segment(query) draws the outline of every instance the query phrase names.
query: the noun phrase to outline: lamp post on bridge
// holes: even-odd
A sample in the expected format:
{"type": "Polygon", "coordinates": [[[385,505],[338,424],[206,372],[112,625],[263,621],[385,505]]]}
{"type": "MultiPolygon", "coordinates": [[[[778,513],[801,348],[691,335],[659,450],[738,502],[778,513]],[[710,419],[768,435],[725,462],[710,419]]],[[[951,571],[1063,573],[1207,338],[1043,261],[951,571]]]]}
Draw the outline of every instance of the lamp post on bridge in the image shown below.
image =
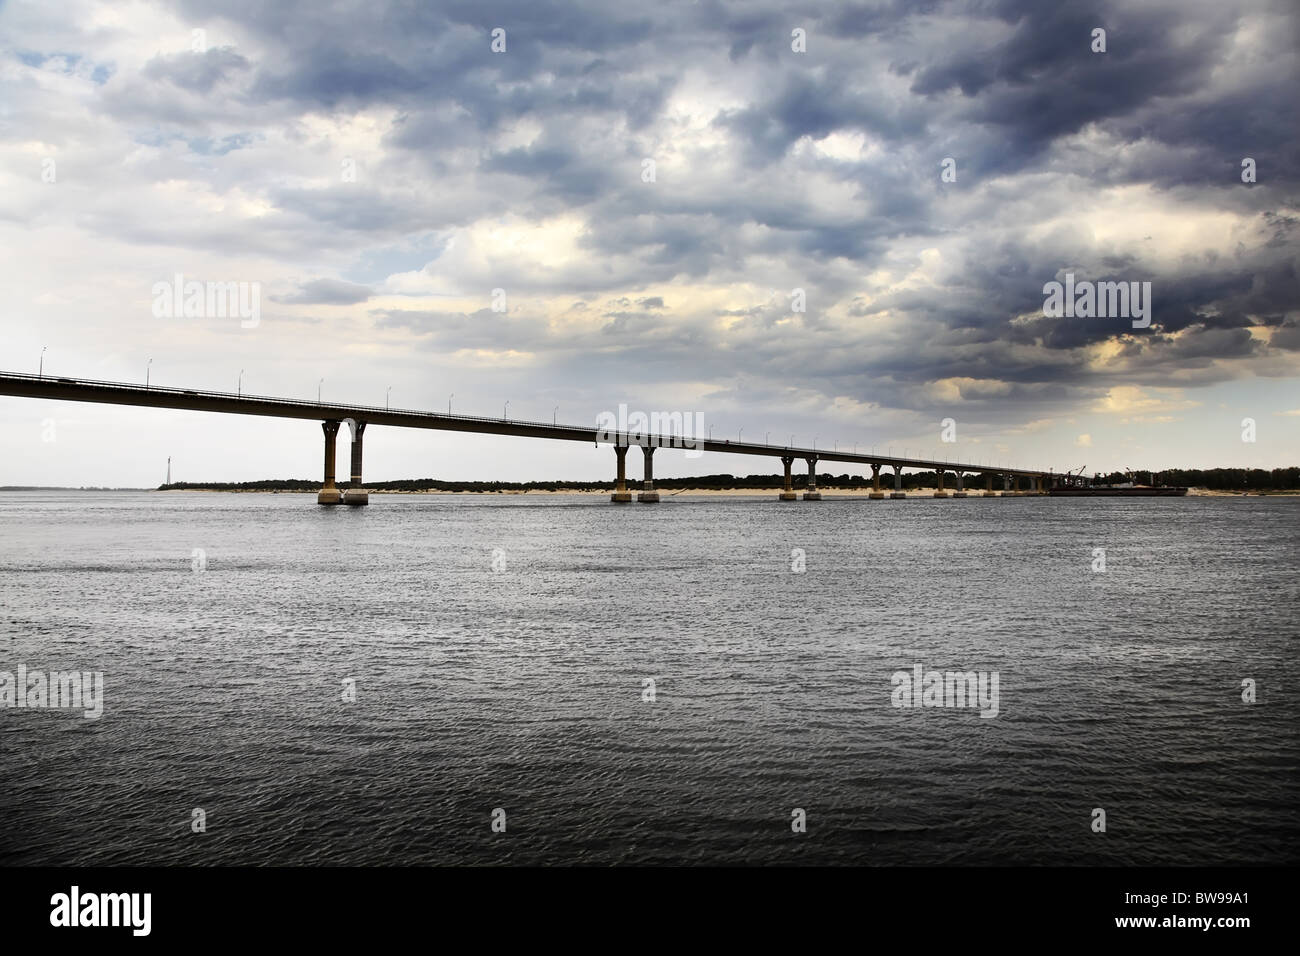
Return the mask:
{"type": "Polygon", "coordinates": [[[242,397],[242,375],[244,374],[244,370],[242,368],[239,373],[237,387],[237,397],[242,397]]]}
{"type": "Polygon", "coordinates": [[[508,409],[510,402],[509,400],[506,400],[503,410],[503,421],[508,420],[508,409]]]}
{"type": "Polygon", "coordinates": [[[321,392],[323,384],[323,376],[318,383],[318,404],[322,403],[321,402],[321,392]]]}
{"type": "Polygon", "coordinates": [[[743,426],[741,426],[738,432],[738,443],[740,445],[743,434],[743,426]]]}
{"type": "Polygon", "coordinates": [[[764,445],[770,444],[770,431],[765,433],[765,438],[764,445]]]}
{"type": "Polygon", "coordinates": [[[43,357],[47,347],[43,346],[40,355],[38,370],[38,378],[43,378],[43,357]]]}
{"type": "Polygon", "coordinates": [[[386,396],[386,410],[389,410],[390,406],[390,397],[392,385],[387,387],[386,396]]]}
{"type": "Polygon", "coordinates": [[[448,415],[450,415],[452,410],[452,400],[454,397],[454,392],[449,395],[448,404],[448,415]]]}
{"type": "Polygon", "coordinates": [[[557,421],[558,410],[558,406],[553,407],[553,426],[556,425],[557,421]]]}
{"type": "Polygon", "coordinates": [[[149,358],[147,365],[146,376],[146,388],[150,388],[150,376],[151,370],[152,358],[149,358]]]}

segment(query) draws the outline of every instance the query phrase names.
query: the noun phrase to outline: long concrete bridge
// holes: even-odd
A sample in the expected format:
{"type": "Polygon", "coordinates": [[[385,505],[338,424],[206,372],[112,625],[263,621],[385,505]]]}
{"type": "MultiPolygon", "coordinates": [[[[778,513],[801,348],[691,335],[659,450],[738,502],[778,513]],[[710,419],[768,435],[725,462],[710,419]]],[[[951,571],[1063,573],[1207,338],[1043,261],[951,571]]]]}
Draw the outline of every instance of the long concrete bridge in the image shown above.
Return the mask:
{"type": "Polygon", "coordinates": [[[714,439],[688,435],[612,430],[599,426],[568,425],[308,401],[272,397],[5,372],[0,372],[0,395],[57,400],[164,408],[321,421],[324,434],[324,474],[318,504],[368,504],[368,494],[362,483],[363,436],[368,424],[595,443],[612,445],[616,460],[616,482],[612,502],[631,502],[626,475],[626,455],[630,447],[641,447],[645,476],[636,500],[647,503],[659,501],[653,477],[653,454],[661,447],[779,458],[784,467],[784,484],[778,496],[781,501],[798,500],[792,484],[792,465],[802,459],[808,466],[808,483],[803,500],[821,500],[816,485],[817,463],[830,461],[868,465],[872,470],[871,499],[885,499],[880,476],[881,468],[893,469],[892,499],[906,498],[901,482],[902,470],[934,471],[937,475],[936,498],[965,497],[964,476],[981,473],[985,479],[982,497],[996,497],[994,478],[1002,479],[1001,495],[1043,495],[1057,482],[1069,482],[1069,477],[1046,471],[820,449],[714,439]],[[337,433],[344,422],[349,425],[351,441],[350,481],[336,485],[335,462],[337,433]],[[957,486],[951,493],[944,488],[945,473],[954,472],[957,486]],[[1029,482],[1029,490],[1021,490],[1021,481],[1029,482]]]}

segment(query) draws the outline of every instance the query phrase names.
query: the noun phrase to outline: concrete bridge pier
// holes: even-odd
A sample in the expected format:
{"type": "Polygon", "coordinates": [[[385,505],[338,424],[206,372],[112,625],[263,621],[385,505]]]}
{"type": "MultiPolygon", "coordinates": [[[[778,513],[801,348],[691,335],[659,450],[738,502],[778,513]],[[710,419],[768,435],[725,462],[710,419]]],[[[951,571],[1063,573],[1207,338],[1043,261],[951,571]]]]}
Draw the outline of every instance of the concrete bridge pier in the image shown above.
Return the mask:
{"type": "Polygon", "coordinates": [[[648,444],[642,446],[644,462],[644,479],[643,490],[636,496],[639,503],[659,503],[660,495],[654,487],[653,470],[653,455],[656,449],[648,444]]]}
{"type": "Polygon", "coordinates": [[[351,478],[348,489],[343,493],[343,503],[352,506],[363,506],[368,505],[368,492],[362,488],[362,480],[363,434],[366,426],[366,422],[353,419],[348,419],[351,435],[351,478]]]}
{"type": "Polygon", "coordinates": [[[617,470],[616,488],[610,499],[614,503],[631,503],[632,497],[626,486],[626,455],[629,447],[625,445],[614,445],[616,455],[617,470]]]}
{"type": "Polygon", "coordinates": [[[891,499],[906,499],[906,494],[902,491],[901,480],[901,466],[894,465],[894,489],[890,496],[891,499]]]}
{"type": "Polygon", "coordinates": [[[792,481],[792,466],[795,459],[791,456],[786,456],[781,458],[784,468],[784,484],[783,489],[779,496],[779,501],[796,501],[798,497],[797,493],[793,490],[792,481]]]}
{"type": "Polygon", "coordinates": [[[880,478],[880,473],[881,465],[877,464],[871,464],[872,474],[872,490],[869,494],[869,498],[875,500],[880,500],[884,498],[884,494],[881,489],[880,478]]]}
{"type": "Polygon", "coordinates": [[[944,489],[944,469],[937,469],[937,488],[933,495],[934,498],[946,498],[950,496],[944,489]]]}
{"type": "Polygon", "coordinates": [[[964,473],[960,471],[956,472],[957,487],[956,491],[953,492],[952,497],[957,498],[963,498],[967,497],[967,493],[964,490],[964,473]]]}
{"type": "Polygon", "coordinates": [[[816,484],[816,471],[818,460],[815,456],[806,459],[809,471],[807,490],[803,496],[804,501],[818,501],[822,499],[821,494],[817,491],[816,484]]]}
{"type": "Polygon", "coordinates": [[[992,485],[993,477],[991,473],[985,473],[986,485],[983,497],[996,497],[997,493],[993,491],[992,485]]]}
{"type": "Polygon", "coordinates": [[[335,481],[336,438],[341,422],[328,420],[322,423],[325,444],[324,457],[324,471],[323,486],[318,495],[318,505],[337,505],[341,499],[340,493],[336,486],[335,481]]]}
{"type": "Polygon", "coordinates": [[[1011,476],[1005,474],[1002,476],[1003,486],[1002,496],[1012,496],[1011,487],[1011,476]]]}

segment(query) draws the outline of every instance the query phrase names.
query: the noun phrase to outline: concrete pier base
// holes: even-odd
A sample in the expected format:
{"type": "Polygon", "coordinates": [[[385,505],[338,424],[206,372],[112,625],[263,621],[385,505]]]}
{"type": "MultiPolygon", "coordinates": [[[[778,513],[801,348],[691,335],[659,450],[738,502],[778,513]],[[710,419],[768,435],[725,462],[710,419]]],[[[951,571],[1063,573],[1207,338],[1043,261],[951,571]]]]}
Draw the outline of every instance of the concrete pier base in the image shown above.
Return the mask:
{"type": "Polygon", "coordinates": [[[985,497],[997,497],[1000,495],[996,492],[992,491],[985,491],[982,496],[985,497]]]}
{"type": "Polygon", "coordinates": [[[968,497],[968,493],[961,491],[956,491],[951,494],[951,497],[956,498],[964,498],[968,497]]]}
{"type": "Polygon", "coordinates": [[[368,505],[368,491],[361,489],[349,489],[343,492],[342,500],[343,504],[351,506],[364,506],[368,505]]]}
{"type": "Polygon", "coordinates": [[[907,494],[903,492],[891,492],[889,496],[890,499],[907,499],[907,494]]]}
{"type": "Polygon", "coordinates": [[[803,495],[803,500],[808,501],[818,501],[822,500],[822,495],[817,491],[816,474],[818,459],[814,457],[806,458],[808,469],[808,483],[806,492],[803,495]]]}
{"type": "Polygon", "coordinates": [[[782,491],[779,495],[778,501],[798,501],[798,493],[791,491],[782,491]]]}
{"type": "Polygon", "coordinates": [[[641,449],[643,453],[644,473],[643,487],[636,500],[641,503],[658,503],[661,497],[654,486],[653,467],[653,455],[656,449],[653,445],[642,445],[641,449]]]}
{"type": "Polygon", "coordinates": [[[868,494],[869,499],[874,500],[881,500],[885,498],[885,493],[878,491],[873,491],[868,494]]]}
{"type": "Polygon", "coordinates": [[[947,498],[951,495],[945,491],[939,490],[934,492],[932,497],[937,498],[947,498]]]}
{"type": "Polygon", "coordinates": [[[616,456],[616,487],[610,499],[612,503],[631,503],[632,495],[626,485],[626,479],[625,460],[628,446],[615,445],[614,449],[616,456]]]}
{"type": "Polygon", "coordinates": [[[318,494],[318,505],[326,505],[331,506],[340,504],[342,496],[335,482],[335,462],[336,438],[341,422],[337,420],[327,420],[322,423],[324,439],[324,450],[323,485],[318,494]]]}

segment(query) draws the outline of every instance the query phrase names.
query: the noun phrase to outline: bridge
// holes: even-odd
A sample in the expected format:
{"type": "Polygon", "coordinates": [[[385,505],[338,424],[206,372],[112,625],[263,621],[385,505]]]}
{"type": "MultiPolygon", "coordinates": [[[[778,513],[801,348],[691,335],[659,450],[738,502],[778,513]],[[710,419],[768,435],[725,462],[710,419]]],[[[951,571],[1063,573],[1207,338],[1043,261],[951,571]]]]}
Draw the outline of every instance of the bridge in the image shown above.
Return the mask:
{"type": "Polygon", "coordinates": [[[778,500],[798,500],[792,484],[792,465],[802,459],[808,466],[808,482],[803,500],[821,500],[816,484],[816,464],[829,461],[868,465],[872,470],[871,499],[885,499],[880,476],[882,467],[894,470],[891,499],[906,498],[901,482],[903,469],[937,472],[936,498],[968,497],[963,483],[967,474],[982,474],[986,480],[982,497],[997,497],[992,480],[1002,479],[1001,495],[1046,495],[1056,482],[1067,483],[1066,477],[1046,471],[842,451],[715,439],[689,435],[613,430],[599,426],[582,426],[309,401],[232,393],[5,372],[0,372],[0,395],[41,399],[164,408],[321,421],[324,436],[324,473],[318,504],[367,505],[369,496],[362,483],[363,437],[368,424],[607,444],[615,452],[616,478],[613,503],[631,502],[626,475],[626,454],[631,447],[641,447],[645,476],[636,500],[649,504],[659,500],[653,478],[653,454],[661,447],[779,458],[784,467],[784,484],[778,500]],[[351,441],[350,479],[341,490],[335,482],[336,435],[343,424],[348,423],[351,441]],[[954,472],[957,487],[950,493],[943,488],[946,472],[954,472]],[[1030,484],[1029,490],[1021,490],[1022,479],[1030,484]]]}

